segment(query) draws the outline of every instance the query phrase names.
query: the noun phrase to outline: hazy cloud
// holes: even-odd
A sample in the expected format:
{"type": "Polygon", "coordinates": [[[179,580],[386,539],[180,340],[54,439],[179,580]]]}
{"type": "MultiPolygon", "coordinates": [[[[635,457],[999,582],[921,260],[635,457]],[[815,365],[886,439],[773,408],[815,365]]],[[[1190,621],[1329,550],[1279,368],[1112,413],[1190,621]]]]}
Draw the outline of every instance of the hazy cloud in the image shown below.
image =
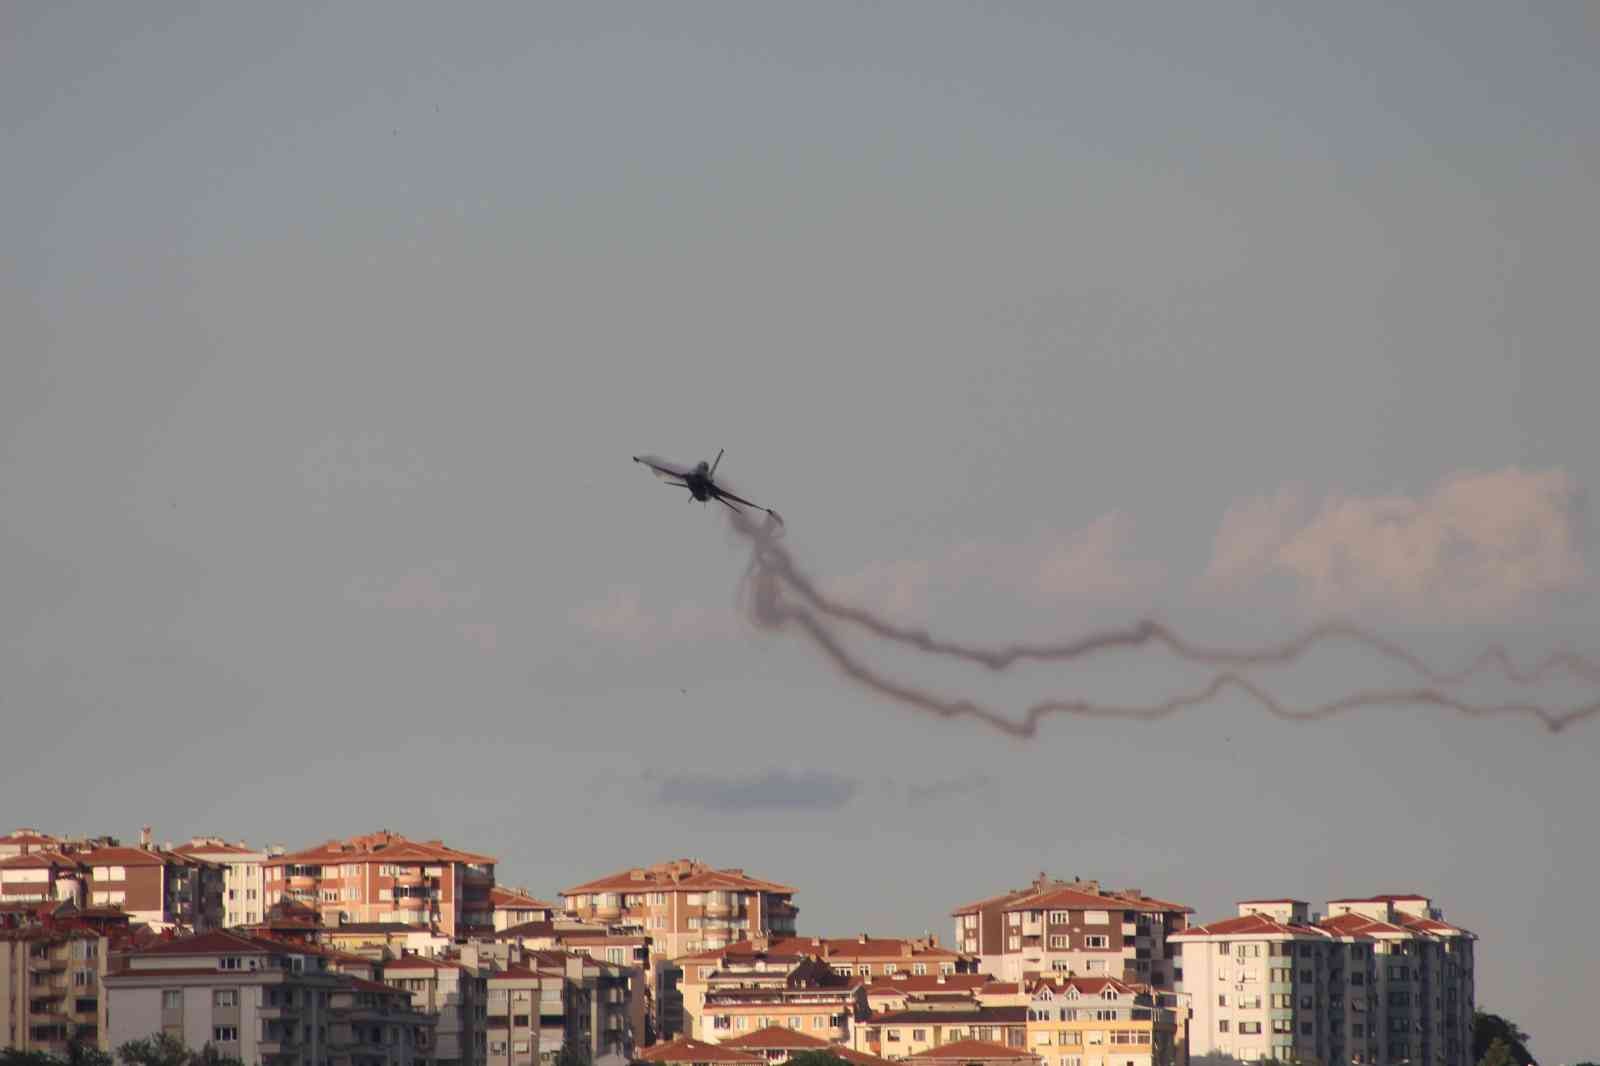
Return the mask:
{"type": "Polygon", "coordinates": [[[640,587],[632,585],[620,585],[609,588],[602,599],[595,600],[574,609],[569,615],[571,622],[594,636],[632,642],[692,639],[733,635],[742,625],[731,608],[710,608],[694,602],[682,602],[668,609],[659,609],[645,604],[640,587]]]}
{"type": "Polygon", "coordinates": [[[932,557],[874,562],[850,575],[821,581],[824,594],[842,601],[871,605],[875,610],[904,619],[921,619],[927,614],[933,597],[969,586],[984,586],[1037,605],[1107,604],[1141,593],[1162,579],[1163,567],[1136,558],[1131,551],[1134,523],[1124,512],[1109,512],[1078,531],[1047,531],[1019,541],[968,541],[932,557]]]}
{"type": "Polygon", "coordinates": [[[908,798],[915,804],[919,804],[976,793],[984,789],[991,783],[992,779],[988,774],[977,772],[966,775],[923,783],[915,783],[908,786],[907,791],[908,798]]]}
{"type": "Polygon", "coordinates": [[[725,777],[706,775],[674,775],[660,780],[655,797],[664,805],[717,813],[735,813],[751,810],[833,811],[846,806],[861,788],[860,780],[819,771],[770,770],[755,777],[725,777]]]}
{"type": "Polygon", "coordinates": [[[1242,590],[1269,579],[1287,579],[1299,606],[1319,615],[1367,610],[1419,617],[1489,618],[1520,614],[1546,596],[1577,589],[1589,579],[1582,544],[1583,500],[1574,479],[1562,470],[1533,472],[1510,468],[1493,473],[1463,472],[1449,476],[1421,498],[1332,496],[1314,505],[1302,490],[1286,489],[1276,495],[1239,504],[1224,514],[1202,584],[1212,590],[1242,590]]]}

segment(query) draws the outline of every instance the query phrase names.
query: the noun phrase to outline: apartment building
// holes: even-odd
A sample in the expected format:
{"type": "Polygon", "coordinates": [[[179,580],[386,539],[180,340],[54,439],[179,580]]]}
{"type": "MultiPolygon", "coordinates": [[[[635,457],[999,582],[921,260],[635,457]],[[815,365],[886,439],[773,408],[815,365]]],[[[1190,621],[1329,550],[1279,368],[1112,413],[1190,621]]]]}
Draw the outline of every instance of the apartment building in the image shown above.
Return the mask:
{"type": "Polygon", "coordinates": [[[802,953],[771,951],[731,952],[713,965],[702,959],[684,972],[683,1009],[688,1035],[713,1044],[774,1025],[797,1030],[831,1042],[848,1041],[853,1020],[866,1014],[865,978],[841,976],[829,963],[802,953]],[[696,974],[692,983],[687,978],[691,970],[696,974]]]}
{"type": "Polygon", "coordinates": [[[417,842],[385,830],[340,841],[335,839],[299,852],[270,856],[263,862],[267,905],[290,899],[315,908],[329,927],[347,923],[388,922],[435,929],[448,939],[493,930],[492,894],[496,859],[451,848],[436,840],[417,842]]]}
{"type": "Polygon", "coordinates": [[[982,969],[1005,980],[1019,980],[1031,972],[1108,977],[1170,990],[1177,985],[1175,950],[1168,937],[1186,928],[1192,907],[1147,896],[1140,889],[1106,890],[1095,880],[1053,881],[1043,874],[1028,888],[969,903],[954,910],[957,949],[979,957],[982,969]]]}
{"type": "Polygon", "coordinates": [[[11,858],[36,849],[58,849],[61,842],[58,838],[29,827],[19,827],[4,836],[0,836],[0,859],[11,858]]]}
{"type": "Polygon", "coordinates": [[[567,1041],[585,1048],[594,1066],[624,1066],[633,1060],[636,1049],[644,1045],[648,1004],[642,971],[638,966],[616,965],[567,949],[521,951],[528,965],[537,969],[546,982],[545,1027],[541,1033],[541,1046],[553,1057],[567,1041]],[[561,988],[560,1015],[563,1021],[559,1031],[550,1026],[552,1001],[547,996],[550,987],[561,988]]]}
{"type": "Polygon", "coordinates": [[[541,1030],[542,978],[537,968],[519,964],[495,970],[487,977],[486,1066],[534,1066],[541,1061],[541,1030]]]}
{"type": "MultiPolygon", "coordinates": [[[[705,1013],[705,997],[713,986],[741,982],[750,974],[760,975],[797,967],[804,959],[820,963],[834,973],[840,988],[903,977],[917,979],[974,974],[978,967],[977,958],[940,946],[935,936],[913,939],[876,937],[863,934],[850,938],[756,937],[677,959],[672,989],[677,1000],[669,1001],[666,987],[657,990],[664,1007],[676,1006],[681,1012],[683,1027],[692,1035],[706,1040],[713,1039],[688,1019],[705,1013]]],[[[811,1012],[807,1025],[822,1027],[821,1012],[811,1012]]],[[[663,1027],[663,1033],[681,1031],[663,1027]]]]}
{"type": "Polygon", "coordinates": [[[1473,934],[1448,924],[1426,896],[1388,896],[1330,901],[1330,917],[1312,915],[1305,901],[1291,899],[1242,901],[1238,916],[1187,930],[1175,938],[1181,946],[1184,989],[1193,1007],[1188,1044],[1192,1054],[1222,1053],[1247,1061],[1307,1059],[1367,1064],[1408,1062],[1414,1066],[1470,1066],[1473,994],[1473,934]]]}
{"type": "Polygon", "coordinates": [[[1182,1066],[1178,1037],[1178,1018],[1174,1010],[1159,1006],[1152,991],[1114,979],[1073,977],[1057,981],[1043,980],[1036,982],[1027,1011],[1027,1047],[1048,1066],[1182,1066]]]}
{"type": "Polygon", "coordinates": [[[50,848],[34,848],[0,860],[0,903],[40,903],[50,901],[70,901],[81,904],[84,900],[85,872],[79,859],[50,848]]]}
{"type": "Polygon", "coordinates": [[[490,892],[490,903],[493,910],[492,926],[495,932],[502,932],[509,928],[534,922],[550,922],[559,915],[560,908],[555,904],[535,898],[524,888],[513,889],[497,885],[490,892]]]}
{"type": "Polygon", "coordinates": [[[75,1042],[107,1050],[101,984],[106,972],[112,941],[102,932],[87,928],[56,929],[41,924],[23,928],[0,931],[0,1011],[5,1016],[0,1028],[0,1046],[25,1052],[37,1051],[65,1059],[70,1044],[75,1042]]]}
{"type": "Polygon", "coordinates": [[[223,924],[230,928],[256,924],[262,921],[266,911],[264,864],[269,857],[269,851],[252,849],[242,841],[231,843],[215,836],[191,838],[189,842],[172,849],[176,854],[216,865],[222,869],[223,924]]]}
{"type": "Polygon", "coordinates": [[[876,1012],[863,1017],[853,1031],[850,1045],[857,1050],[896,1060],[905,1059],[967,1041],[975,1041],[1008,1049],[1010,1058],[1028,1057],[1027,1044],[1028,1006],[985,1006],[972,999],[925,1002],[905,1010],[876,1012]]]}
{"type": "Polygon", "coordinates": [[[430,1058],[440,1066],[483,1066],[487,1054],[488,974],[478,967],[456,959],[409,955],[383,963],[383,982],[410,994],[413,1008],[434,1020],[432,1045],[428,1048],[430,1058]]]}
{"type": "Polygon", "coordinates": [[[305,1062],[361,1066],[413,1066],[424,1057],[431,1021],[414,1011],[390,989],[330,970],[326,956],[229,931],[213,931],[149,945],[123,955],[121,969],[104,977],[109,1047],[161,1033],[171,1034],[195,1049],[208,1043],[251,1066],[303,1066],[305,1062]]]}
{"type": "Polygon", "coordinates": [[[561,891],[564,909],[577,917],[644,933],[652,938],[656,954],[663,959],[724,947],[746,937],[761,935],[793,936],[798,911],[792,901],[793,887],[747,876],[741,868],[716,869],[694,860],[682,859],[646,867],[636,867],[561,891]]]}
{"type": "Polygon", "coordinates": [[[223,868],[202,860],[193,859],[150,845],[147,834],[139,847],[121,847],[107,838],[94,842],[57,841],[48,847],[31,840],[14,855],[0,860],[0,902],[13,903],[60,901],[88,907],[118,907],[136,921],[161,929],[181,927],[204,931],[220,926],[223,915],[223,868]]]}

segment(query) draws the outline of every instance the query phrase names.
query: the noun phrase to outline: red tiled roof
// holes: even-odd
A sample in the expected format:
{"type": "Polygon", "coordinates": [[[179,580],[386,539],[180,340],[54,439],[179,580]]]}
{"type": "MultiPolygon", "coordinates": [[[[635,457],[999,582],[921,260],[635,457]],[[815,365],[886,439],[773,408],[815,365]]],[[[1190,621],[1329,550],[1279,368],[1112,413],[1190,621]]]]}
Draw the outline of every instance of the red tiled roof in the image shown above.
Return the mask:
{"type": "Polygon", "coordinates": [[[244,935],[224,930],[218,930],[160,942],[139,951],[140,955],[182,956],[193,955],[294,954],[306,954],[298,946],[244,935]]]}
{"type": "Polygon", "coordinates": [[[648,867],[626,870],[562,890],[563,896],[601,892],[689,891],[720,890],[759,891],[790,895],[796,890],[791,886],[746,876],[741,869],[732,868],[719,870],[691,860],[680,860],[648,867]]]}
{"type": "Polygon", "coordinates": [[[1019,1060],[1037,1060],[1037,1056],[1022,1048],[1015,1048],[992,1042],[967,1039],[924,1050],[907,1057],[906,1061],[940,1061],[948,1059],[957,1059],[966,1061],[1019,1060]]]}
{"type": "Polygon", "coordinates": [[[775,1025],[766,1027],[744,1035],[722,1041],[723,1046],[737,1048],[785,1049],[807,1049],[830,1046],[828,1041],[799,1031],[775,1025]]]}
{"type": "Polygon", "coordinates": [[[80,867],[82,860],[50,849],[37,849],[30,852],[0,860],[0,869],[58,868],[63,867],[76,869],[80,867]]]}
{"type": "Polygon", "coordinates": [[[1135,987],[1115,978],[1105,977],[1074,976],[1056,979],[1047,979],[1042,977],[1031,986],[1029,992],[1036,995],[1046,989],[1056,992],[1065,992],[1069,989],[1073,989],[1080,995],[1101,995],[1108,986],[1119,994],[1134,994],[1138,991],[1135,987]]]}
{"type": "Polygon", "coordinates": [[[269,867],[306,863],[441,862],[476,864],[496,864],[497,858],[466,852],[451,848],[438,841],[417,842],[394,833],[380,832],[351,838],[345,841],[333,839],[298,852],[270,857],[263,865],[269,867]]]}
{"type": "Polygon", "coordinates": [[[1329,900],[1329,904],[1336,903],[1387,903],[1401,901],[1425,901],[1430,898],[1424,894],[1408,893],[1395,894],[1391,893],[1375,895],[1370,897],[1358,897],[1329,900]]]}
{"type": "Polygon", "coordinates": [[[1306,904],[1307,901],[1288,898],[1281,899],[1259,899],[1238,901],[1240,905],[1288,904],[1306,904]]]}
{"type": "Polygon", "coordinates": [[[680,1038],[669,1042],[649,1047],[637,1053],[636,1059],[645,1062],[676,1063],[706,1063],[765,1064],[765,1058],[731,1049],[721,1045],[710,1044],[690,1038],[680,1038]]]}
{"type": "Polygon", "coordinates": [[[867,937],[865,944],[858,938],[820,938],[790,937],[771,939],[766,950],[758,950],[751,940],[741,940],[722,948],[708,950],[682,957],[685,961],[707,961],[728,958],[762,957],[767,959],[813,957],[832,962],[836,961],[881,959],[886,960],[910,959],[926,961],[931,959],[952,960],[968,957],[953,949],[902,938],[867,937]]]}
{"type": "Polygon", "coordinates": [[[1169,939],[1197,938],[1201,936],[1227,935],[1232,936],[1244,935],[1249,936],[1326,935],[1314,926],[1295,923],[1284,923],[1263,914],[1252,914],[1217,921],[1206,925],[1193,927],[1173,933],[1169,939]]]}
{"type": "Polygon", "coordinates": [[[442,958],[433,958],[414,955],[407,955],[397,959],[383,961],[382,966],[385,971],[397,969],[405,970],[422,969],[453,969],[471,972],[472,968],[465,965],[458,960],[442,958]]]}
{"type": "Polygon", "coordinates": [[[173,862],[192,864],[197,860],[169,852],[138,847],[112,846],[93,847],[78,854],[84,864],[94,866],[106,865],[133,866],[158,866],[173,862]]]}
{"type": "Polygon", "coordinates": [[[523,892],[496,885],[490,892],[490,900],[496,908],[515,909],[542,909],[557,911],[561,909],[558,905],[537,899],[523,892]]]}
{"type": "Polygon", "coordinates": [[[1011,902],[1003,907],[1003,911],[1022,910],[1078,909],[1083,910],[1134,910],[1152,912],[1178,911],[1191,914],[1194,908],[1148,897],[1133,897],[1103,892],[1099,893],[1068,887],[1032,894],[1011,902]]]}
{"type": "Polygon", "coordinates": [[[262,854],[262,852],[250,848],[226,843],[214,844],[198,844],[191,842],[177,846],[172,849],[174,853],[190,856],[203,856],[223,854],[228,855],[251,855],[262,854]]]}
{"type": "Polygon", "coordinates": [[[964,973],[944,975],[929,974],[925,975],[898,974],[872,977],[867,984],[868,995],[879,995],[910,992],[935,992],[947,990],[957,992],[963,990],[983,988],[994,982],[994,978],[988,974],[964,973]]]}
{"type": "Polygon", "coordinates": [[[40,834],[30,830],[20,828],[5,836],[0,837],[0,845],[45,845],[59,843],[59,838],[46,834],[40,834]]]}

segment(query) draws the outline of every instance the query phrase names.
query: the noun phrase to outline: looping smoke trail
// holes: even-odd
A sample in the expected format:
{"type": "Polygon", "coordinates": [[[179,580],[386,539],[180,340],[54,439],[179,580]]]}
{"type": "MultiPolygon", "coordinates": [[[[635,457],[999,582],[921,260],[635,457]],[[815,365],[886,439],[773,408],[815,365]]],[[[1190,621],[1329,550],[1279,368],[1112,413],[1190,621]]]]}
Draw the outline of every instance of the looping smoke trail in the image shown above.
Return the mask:
{"type": "Polygon", "coordinates": [[[1497,665],[1509,681],[1528,685],[1561,668],[1584,680],[1600,684],[1600,665],[1569,650],[1550,655],[1530,669],[1519,669],[1504,648],[1492,647],[1460,669],[1442,673],[1393,642],[1347,623],[1324,623],[1278,645],[1245,651],[1207,648],[1186,642],[1160,623],[1149,620],[1057,645],[1012,645],[991,649],[938,639],[924,630],[895,625],[868,611],[832,602],[796,567],[789,552],[778,543],[783,527],[770,523],[762,527],[743,515],[731,516],[733,528],[751,543],[753,553],[740,588],[752,621],[762,629],[799,628],[844,675],[890,699],[944,718],[972,717],[1009,736],[1034,738],[1041,720],[1051,715],[1158,720],[1211,700],[1230,688],[1248,695],[1274,717],[1293,722],[1314,721],[1363,707],[1421,705],[1450,709],[1468,717],[1523,716],[1535,718],[1551,733],[1600,713],[1600,700],[1560,710],[1529,703],[1473,705],[1432,687],[1363,690],[1333,701],[1300,709],[1287,705],[1239,671],[1244,668],[1291,662],[1319,641],[1341,638],[1361,644],[1413,669],[1434,686],[1451,686],[1488,665],[1497,665]],[[847,650],[828,625],[829,618],[851,623],[878,637],[936,655],[976,662],[998,672],[1022,660],[1059,661],[1080,658],[1112,648],[1162,644],[1180,659],[1225,668],[1201,688],[1149,706],[1119,706],[1080,700],[1050,700],[1027,707],[1020,721],[968,700],[950,700],[884,676],[847,650]],[[797,593],[801,604],[785,603],[783,589],[797,593]]]}

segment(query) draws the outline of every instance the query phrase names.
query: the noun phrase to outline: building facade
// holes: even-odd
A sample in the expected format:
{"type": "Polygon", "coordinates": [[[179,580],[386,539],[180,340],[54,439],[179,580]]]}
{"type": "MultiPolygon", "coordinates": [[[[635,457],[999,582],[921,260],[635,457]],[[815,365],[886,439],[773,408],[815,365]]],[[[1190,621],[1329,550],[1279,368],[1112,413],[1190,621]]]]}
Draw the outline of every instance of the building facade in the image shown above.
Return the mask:
{"type": "Polygon", "coordinates": [[[1313,916],[1304,900],[1246,900],[1235,917],[1179,933],[1184,985],[1193,1013],[1189,1030],[1190,1054],[1224,1054],[1246,1061],[1269,1059],[1361,1064],[1409,1063],[1413,1066],[1471,1066],[1474,935],[1446,922],[1425,896],[1382,896],[1330,902],[1330,917],[1313,916]]]}
{"type": "Polygon", "coordinates": [[[210,863],[220,868],[222,873],[222,925],[231,928],[262,923],[266,912],[264,864],[269,857],[269,852],[252,849],[242,842],[230,843],[219,837],[197,837],[173,849],[176,854],[210,863]]]}
{"type": "Polygon", "coordinates": [[[27,928],[0,931],[0,1012],[5,1012],[0,1034],[3,1046],[21,1051],[39,1051],[64,1059],[72,1042],[108,1050],[104,1022],[105,1006],[100,989],[106,974],[111,941],[103,934],[85,929],[64,931],[35,926],[27,928]]]}
{"type": "Polygon", "coordinates": [[[1147,896],[1139,889],[1105,890],[1095,881],[1056,882],[1041,875],[1031,887],[961,906],[954,911],[957,949],[978,956],[985,971],[1010,982],[1037,973],[1106,977],[1168,990],[1176,987],[1176,948],[1168,938],[1187,927],[1191,907],[1147,896]]]}
{"type": "Polygon", "coordinates": [[[748,876],[740,869],[715,869],[693,860],[684,859],[627,870],[566,889],[561,894],[565,909],[578,917],[650,935],[659,958],[670,959],[696,952],[720,948],[754,935],[793,936],[798,912],[792,901],[793,887],[748,876]]]}
{"type": "Polygon", "coordinates": [[[492,931],[495,858],[449,848],[440,841],[415,842],[386,830],[342,841],[334,840],[297,852],[271,856],[264,862],[264,888],[267,905],[290,899],[315,908],[329,927],[347,923],[395,923],[434,929],[451,938],[492,931]]]}
{"type": "Polygon", "coordinates": [[[1182,1066],[1178,1041],[1178,1020],[1175,1011],[1159,1006],[1152,991],[1109,978],[1073,978],[1057,981],[1041,980],[1035,984],[1027,1013],[1027,1047],[1048,1066],[1182,1066]]]}

